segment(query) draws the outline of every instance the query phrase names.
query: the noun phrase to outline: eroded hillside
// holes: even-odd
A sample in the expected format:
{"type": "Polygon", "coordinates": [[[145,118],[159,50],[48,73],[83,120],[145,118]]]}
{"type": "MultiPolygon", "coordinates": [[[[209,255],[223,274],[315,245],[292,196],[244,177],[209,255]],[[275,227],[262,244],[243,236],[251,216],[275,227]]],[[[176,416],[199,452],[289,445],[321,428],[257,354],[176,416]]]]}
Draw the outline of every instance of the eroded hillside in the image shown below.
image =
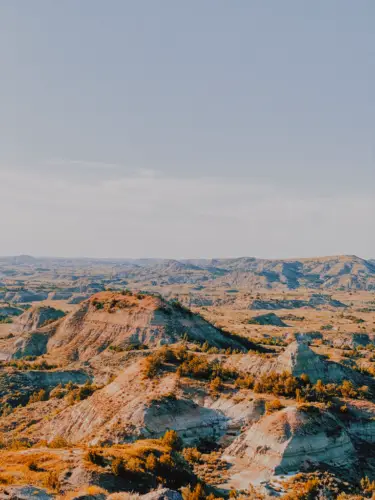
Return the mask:
{"type": "Polygon", "coordinates": [[[240,259],[205,261],[142,261],[112,264],[111,275],[107,275],[106,264],[68,261],[60,266],[51,261],[43,269],[59,267],[59,274],[53,271],[53,280],[47,271],[35,271],[38,264],[27,258],[6,263],[18,276],[4,275],[3,307],[4,317],[0,332],[0,437],[0,482],[4,498],[92,497],[117,499],[116,495],[149,495],[153,498],[200,500],[206,497],[283,498],[370,498],[375,488],[375,461],[372,450],[375,440],[375,297],[371,289],[372,264],[353,257],[292,261],[260,261],[256,259],[240,259]],[[24,268],[33,300],[40,292],[35,281],[47,292],[47,299],[27,303],[19,302],[19,281],[24,268]]]}

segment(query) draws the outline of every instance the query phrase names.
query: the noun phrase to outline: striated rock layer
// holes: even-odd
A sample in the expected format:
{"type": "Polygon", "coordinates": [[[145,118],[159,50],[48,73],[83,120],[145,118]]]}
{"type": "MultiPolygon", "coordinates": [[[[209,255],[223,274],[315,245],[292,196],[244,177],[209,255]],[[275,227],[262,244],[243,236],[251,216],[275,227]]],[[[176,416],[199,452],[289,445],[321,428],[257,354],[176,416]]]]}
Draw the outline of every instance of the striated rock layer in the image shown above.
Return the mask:
{"type": "Polygon", "coordinates": [[[13,324],[10,330],[12,334],[13,333],[20,334],[30,332],[38,329],[63,317],[65,314],[63,311],[55,309],[51,307],[47,306],[34,306],[27,310],[20,316],[17,319],[13,324]]]}
{"type": "Polygon", "coordinates": [[[318,464],[325,464],[333,467],[349,469],[356,466],[357,460],[356,451],[348,433],[342,424],[330,413],[314,407],[302,409],[294,407],[288,407],[281,411],[265,416],[239,437],[226,449],[225,456],[231,461],[239,458],[245,461],[250,469],[263,471],[264,477],[276,474],[283,474],[300,470],[303,463],[318,464]]]}
{"type": "Polygon", "coordinates": [[[159,297],[146,295],[126,295],[109,292],[103,292],[95,295],[81,305],[78,310],[68,315],[58,326],[54,334],[50,336],[47,346],[47,351],[62,357],[67,357],[72,360],[89,360],[110,346],[121,349],[136,345],[145,345],[151,347],[178,342],[185,337],[203,343],[207,341],[210,345],[222,348],[231,347],[243,351],[254,345],[243,338],[232,336],[216,328],[201,317],[182,307],[178,304],[171,304],[159,297]]]}

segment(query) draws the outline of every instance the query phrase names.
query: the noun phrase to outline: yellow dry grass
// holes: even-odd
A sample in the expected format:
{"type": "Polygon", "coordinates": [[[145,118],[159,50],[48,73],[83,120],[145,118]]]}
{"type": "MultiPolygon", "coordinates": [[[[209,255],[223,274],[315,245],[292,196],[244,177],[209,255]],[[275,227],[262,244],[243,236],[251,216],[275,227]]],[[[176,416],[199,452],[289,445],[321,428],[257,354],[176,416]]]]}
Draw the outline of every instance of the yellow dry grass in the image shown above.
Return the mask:
{"type": "Polygon", "coordinates": [[[44,450],[36,451],[38,450],[6,451],[5,450],[0,452],[0,484],[15,485],[31,484],[35,486],[39,486],[54,491],[58,485],[57,478],[59,473],[66,469],[68,463],[61,455],[44,450]]]}

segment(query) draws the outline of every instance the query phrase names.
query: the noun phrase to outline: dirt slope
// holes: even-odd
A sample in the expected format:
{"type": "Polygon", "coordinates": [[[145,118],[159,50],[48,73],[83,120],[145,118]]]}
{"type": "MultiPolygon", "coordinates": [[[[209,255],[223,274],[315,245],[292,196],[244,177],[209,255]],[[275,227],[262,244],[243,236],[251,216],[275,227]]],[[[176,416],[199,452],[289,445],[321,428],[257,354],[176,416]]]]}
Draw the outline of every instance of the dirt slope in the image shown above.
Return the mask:
{"type": "Polygon", "coordinates": [[[232,347],[243,351],[253,345],[244,339],[227,334],[219,330],[199,316],[177,304],[171,304],[159,297],[146,295],[127,295],[111,292],[102,292],[93,296],[75,311],[62,320],[48,342],[47,349],[49,353],[74,360],[88,360],[108,348],[119,349],[143,345],[151,347],[178,342],[185,337],[192,341],[203,343],[207,341],[210,345],[220,348],[232,347]]]}

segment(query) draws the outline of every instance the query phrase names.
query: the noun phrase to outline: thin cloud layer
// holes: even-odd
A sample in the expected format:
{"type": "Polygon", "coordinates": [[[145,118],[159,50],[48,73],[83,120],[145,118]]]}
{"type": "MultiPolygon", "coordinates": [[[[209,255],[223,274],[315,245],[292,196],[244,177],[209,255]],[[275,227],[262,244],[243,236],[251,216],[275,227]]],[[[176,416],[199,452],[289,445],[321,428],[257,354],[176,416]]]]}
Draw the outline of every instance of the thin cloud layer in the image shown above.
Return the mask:
{"type": "Polygon", "coordinates": [[[3,216],[0,221],[0,230],[4,236],[0,254],[28,253],[38,255],[113,257],[201,257],[249,255],[263,257],[284,257],[352,253],[371,258],[375,242],[375,236],[370,229],[375,207],[375,201],[371,196],[336,194],[317,195],[307,190],[293,189],[241,179],[203,177],[186,179],[160,175],[152,171],[128,169],[126,173],[121,168],[117,173],[118,177],[58,176],[2,169],[0,173],[0,209],[3,216]]]}

